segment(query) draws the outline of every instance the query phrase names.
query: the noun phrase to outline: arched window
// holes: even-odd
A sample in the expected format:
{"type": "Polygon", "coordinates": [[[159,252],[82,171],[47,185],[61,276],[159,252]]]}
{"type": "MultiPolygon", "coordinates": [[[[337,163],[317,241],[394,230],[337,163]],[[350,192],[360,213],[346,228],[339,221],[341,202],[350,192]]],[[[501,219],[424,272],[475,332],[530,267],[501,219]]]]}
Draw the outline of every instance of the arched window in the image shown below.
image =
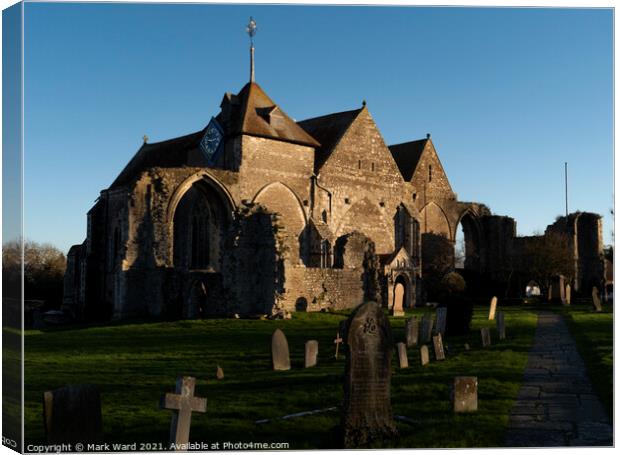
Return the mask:
{"type": "Polygon", "coordinates": [[[328,240],[323,240],[321,243],[321,268],[329,268],[332,266],[331,253],[331,246],[328,240]]]}
{"type": "Polygon", "coordinates": [[[199,207],[203,210],[196,211],[193,215],[191,230],[191,243],[190,247],[191,255],[191,260],[190,267],[193,269],[206,269],[209,265],[209,225],[208,207],[204,204],[199,204],[205,207],[199,207]]]}

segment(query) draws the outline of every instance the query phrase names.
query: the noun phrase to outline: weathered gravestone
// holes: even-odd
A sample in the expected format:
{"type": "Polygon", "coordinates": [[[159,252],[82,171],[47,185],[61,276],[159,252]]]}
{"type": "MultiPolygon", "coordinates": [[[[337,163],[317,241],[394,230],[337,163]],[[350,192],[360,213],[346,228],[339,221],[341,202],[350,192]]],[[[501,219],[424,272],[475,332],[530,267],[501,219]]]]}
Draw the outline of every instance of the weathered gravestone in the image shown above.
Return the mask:
{"type": "Polygon", "coordinates": [[[592,289],[592,298],[594,307],[594,311],[598,312],[602,312],[603,310],[600,299],[598,288],[594,287],[592,289]]]}
{"type": "Polygon", "coordinates": [[[494,320],[495,318],[496,311],[497,305],[497,297],[494,296],[491,300],[491,302],[489,311],[488,320],[494,320]]]}
{"type": "Polygon", "coordinates": [[[305,343],[304,367],[308,368],[316,366],[317,362],[318,350],[318,340],[310,340],[305,343]]]}
{"type": "Polygon", "coordinates": [[[407,351],[405,343],[397,343],[396,345],[397,349],[399,362],[399,366],[401,369],[404,368],[408,368],[408,362],[407,351]]]}
{"type": "Polygon", "coordinates": [[[272,362],[273,370],[290,370],[290,358],[288,342],[285,335],[280,329],[276,329],[273,334],[271,346],[272,352],[272,362]]]}
{"type": "Polygon", "coordinates": [[[446,322],[447,314],[448,309],[445,307],[438,307],[436,310],[436,333],[443,335],[441,336],[445,335],[446,322]]]}
{"type": "Polygon", "coordinates": [[[218,380],[222,380],[224,377],[224,373],[222,368],[218,365],[216,371],[216,379],[218,380]]]}
{"type": "Polygon", "coordinates": [[[467,351],[471,350],[470,349],[470,345],[467,343],[464,344],[464,349],[467,351]]]}
{"type": "Polygon", "coordinates": [[[435,357],[436,360],[445,360],[445,355],[442,338],[441,334],[436,334],[438,335],[433,336],[433,342],[435,357]]]}
{"type": "Polygon", "coordinates": [[[344,340],[340,337],[340,333],[338,331],[335,340],[334,338],[334,342],[336,345],[335,354],[335,358],[338,359],[339,353],[339,346],[343,341],[344,340]]]}
{"type": "Polygon", "coordinates": [[[92,385],[71,385],[51,391],[47,391],[43,393],[44,425],[48,444],[102,443],[103,439],[100,394],[96,387],[92,385]]]}
{"type": "Polygon", "coordinates": [[[395,437],[397,433],[393,417],[390,392],[393,341],[390,323],[377,302],[368,301],[357,307],[348,319],[343,333],[348,347],[345,374],[342,422],[344,448],[364,447],[373,442],[395,437]]]}
{"type": "Polygon", "coordinates": [[[489,328],[481,328],[480,330],[482,343],[482,347],[488,347],[491,345],[490,332],[489,328]]]}
{"type": "Polygon", "coordinates": [[[571,291],[572,291],[571,287],[569,283],[566,284],[565,293],[565,303],[566,305],[570,305],[571,303],[571,297],[572,299],[571,291]]]}
{"type": "Polygon", "coordinates": [[[428,346],[425,345],[421,346],[420,351],[421,365],[424,366],[428,364],[429,362],[429,353],[428,346]]]}
{"type": "Polygon", "coordinates": [[[504,312],[503,311],[499,311],[497,312],[496,323],[498,332],[498,336],[499,340],[504,340],[506,337],[505,316],[504,312]]]}
{"type": "Polygon", "coordinates": [[[432,335],[433,323],[433,318],[431,314],[425,314],[422,318],[421,324],[420,337],[420,343],[425,344],[430,343],[432,335]]]}
{"type": "Polygon", "coordinates": [[[453,406],[454,412],[460,413],[461,412],[470,412],[477,411],[478,406],[477,391],[477,377],[457,377],[454,379],[453,392],[453,406]]]}
{"type": "Polygon", "coordinates": [[[417,346],[418,342],[418,323],[417,318],[414,316],[407,320],[405,325],[406,337],[406,343],[407,347],[417,346]]]}
{"type": "Polygon", "coordinates": [[[175,445],[170,448],[179,451],[186,451],[189,438],[192,412],[206,413],[207,403],[206,398],[200,398],[194,396],[196,378],[186,376],[182,377],[178,377],[176,383],[175,393],[167,393],[161,398],[160,407],[163,409],[173,410],[173,416],[171,420],[170,435],[170,443],[175,445]]]}
{"type": "Polygon", "coordinates": [[[396,283],[394,290],[394,299],[391,312],[392,316],[404,316],[404,311],[403,309],[405,288],[402,283],[396,283]]]}

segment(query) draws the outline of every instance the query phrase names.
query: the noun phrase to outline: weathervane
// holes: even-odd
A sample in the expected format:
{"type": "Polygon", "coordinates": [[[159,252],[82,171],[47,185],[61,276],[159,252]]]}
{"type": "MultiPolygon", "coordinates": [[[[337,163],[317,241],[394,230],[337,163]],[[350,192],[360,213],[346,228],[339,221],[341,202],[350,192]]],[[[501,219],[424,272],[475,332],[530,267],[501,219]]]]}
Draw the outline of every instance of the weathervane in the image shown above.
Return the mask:
{"type": "Polygon", "coordinates": [[[246,28],[246,32],[247,32],[250,38],[251,47],[250,48],[250,55],[251,59],[250,64],[250,82],[254,82],[254,50],[253,37],[255,36],[257,29],[256,21],[251,16],[249,22],[246,28]]]}

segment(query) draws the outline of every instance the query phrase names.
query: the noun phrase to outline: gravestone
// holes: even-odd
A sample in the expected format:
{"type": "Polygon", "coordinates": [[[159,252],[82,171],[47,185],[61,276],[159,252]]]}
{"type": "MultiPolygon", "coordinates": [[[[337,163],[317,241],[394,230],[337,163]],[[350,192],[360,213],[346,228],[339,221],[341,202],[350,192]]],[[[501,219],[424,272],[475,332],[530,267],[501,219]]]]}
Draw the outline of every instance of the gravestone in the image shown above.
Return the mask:
{"type": "Polygon", "coordinates": [[[406,343],[407,347],[417,346],[418,342],[418,323],[417,318],[414,316],[407,320],[405,325],[406,335],[406,343]]]}
{"type": "Polygon", "coordinates": [[[334,340],[335,345],[336,343],[335,355],[335,359],[338,359],[339,353],[339,346],[343,341],[344,340],[340,337],[340,333],[338,331],[335,339],[334,340]]]}
{"type": "Polygon", "coordinates": [[[222,380],[224,377],[224,373],[222,368],[218,365],[216,371],[216,379],[218,380],[222,380]]]}
{"type": "Polygon", "coordinates": [[[431,314],[425,314],[422,318],[421,324],[420,337],[420,343],[423,344],[430,343],[432,335],[433,323],[433,318],[431,314]]]}
{"type": "Polygon", "coordinates": [[[318,350],[318,340],[310,340],[305,343],[304,367],[308,368],[316,366],[317,362],[318,350]]]}
{"type": "Polygon", "coordinates": [[[436,334],[438,335],[433,336],[433,342],[435,357],[436,360],[445,360],[445,354],[443,344],[442,337],[440,333],[436,334]]]}
{"type": "Polygon", "coordinates": [[[396,345],[397,349],[399,362],[399,366],[401,369],[404,368],[408,368],[408,362],[407,351],[405,343],[397,343],[396,345]]]}
{"type": "Polygon", "coordinates": [[[94,385],[70,385],[51,391],[47,391],[43,393],[44,422],[47,444],[102,443],[103,439],[100,393],[94,385]]]}
{"type": "Polygon", "coordinates": [[[491,302],[489,311],[488,320],[494,320],[495,318],[496,311],[497,305],[497,297],[494,296],[491,300],[491,302]]]}
{"type": "Polygon", "coordinates": [[[453,406],[454,412],[460,413],[461,412],[470,412],[477,411],[478,406],[477,391],[478,382],[477,381],[477,377],[455,377],[453,388],[453,406]]]}
{"type": "Polygon", "coordinates": [[[496,323],[498,332],[498,336],[499,340],[503,340],[506,338],[505,325],[505,315],[503,311],[498,311],[496,320],[497,319],[496,323]]]}
{"type": "Polygon", "coordinates": [[[441,336],[445,335],[446,320],[447,316],[447,310],[449,310],[445,307],[438,307],[436,311],[436,333],[443,335],[441,336]]]}
{"type": "Polygon", "coordinates": [[[464,344],[464,349],[467,351],[471,350],[470,349],[470,345],[467,343],[464,344]]]}
{"type": "Polygon", "coordinates": [[[206,413],[207,403],[206,398],[200,398],[194,396],[196,378],[186,376],[182,377],[178,377],[176,383],[175,393],[167,393],[161,398],[160,407],[163,409],[173,410],[173,416],[171,421],[170,434],[170,444],[174,444],[174,450],[181,451],[186,451],[189,440],[192,412],[206,413]]]}
{"type": "Polygon", "coordinates": [[[571,291],[572,291],[571,287],[569,283],[566,284],[565,293],[565,303],[566,305],[570,305],[571,303],[571,297],[572,299],[571,291]]]}
{"type": "Polygon", "coordinates": [[[480,330],[482,343],[482,347],[489,347],[491,344],[490,333],[489,328],[481,328],[480,330]]]}
{"type": "Polygon", "coordinates": [[[345,372],[342,426],[344,448],[365,447],[373,442],[395,437],[397,433],[392,411],[390,390],[391,378],[391,365],[393,345],[392,331],[388,320],[379,304],[369,300],[356,308],[347,321],[344,332],[344,338],[348,347],[345,372]]]}
{"type": "Polygon", "coordinates": [[[404,304],[404,298],[405,288],[402,283],[396,283],[394,290],[394,300],[391,312],[392,316],[404,316],[403,306],[404,304]]]}
{"type": "Polygon", "coordinates": [[[603,310],[600,299],[598,288],[594,287],[592,289],[592,298],[595,312],[602,312],[603,310]]]}
{"type": "Polygon", "coordinates": [[[281,371],[290,369],[290,358],[288,342],[285,335],[280,329],[276,329],[273,334],[271,346],[272,352],[272,362],[273,370],[281,371]]]}
{"type": "Polygon", "coordinates": [[[423,345],[422,347],[421,345],[420,351],[421,365],[424,366],[428,364],[429,362],[429,352],[428,347],[427,345],[423,345]]]}

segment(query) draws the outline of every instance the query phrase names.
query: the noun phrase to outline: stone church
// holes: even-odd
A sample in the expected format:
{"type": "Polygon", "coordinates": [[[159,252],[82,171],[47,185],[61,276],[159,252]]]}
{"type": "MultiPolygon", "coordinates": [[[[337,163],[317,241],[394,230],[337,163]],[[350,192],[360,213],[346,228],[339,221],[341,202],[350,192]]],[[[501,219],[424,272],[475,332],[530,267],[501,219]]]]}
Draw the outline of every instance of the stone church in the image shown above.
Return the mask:
{"type": "MultiPolygon", "coordinates": [[[[493,215],[485,205],[457,200],[430,136],[401,144],[387,146],[367,106],[296,122],[254,81],[253,58],[250,81],[237,94],[225,93],[218,112],[201,131],[157,143],[145,142],[87,214],[87,240],[69,249],[65,284],[64,309],[80,319],[118,319],[134,317],[192,318],[209,315],[255,314],[352,308],[367,298],[376,298],[387,307],[423,304],[423,258],[433,254],[432,244],[424,240],[427,234],[439,236],[454,246],[459,223],[465,232],[466,254],[464,268],[489,276],[507,263],[517,233],[513,219],[493,215]]],[[[590,220],[597,237],[591,247],[595,256],[602,247],[598,214],[590,220]]]]}

